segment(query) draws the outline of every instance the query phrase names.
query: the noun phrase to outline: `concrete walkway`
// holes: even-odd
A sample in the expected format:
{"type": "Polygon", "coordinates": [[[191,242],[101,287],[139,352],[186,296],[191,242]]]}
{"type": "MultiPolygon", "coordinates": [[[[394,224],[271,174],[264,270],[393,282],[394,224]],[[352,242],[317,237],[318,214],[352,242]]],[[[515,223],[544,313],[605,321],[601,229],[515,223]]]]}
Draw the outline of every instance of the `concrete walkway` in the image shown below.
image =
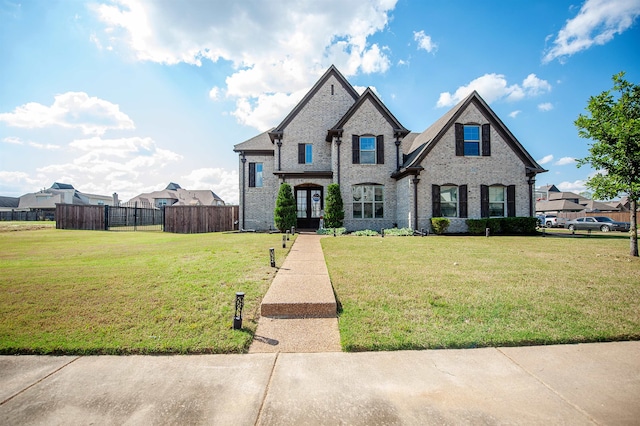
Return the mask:
{"type": "Polygon", "coordinates": [[[501,424],[636,425],[640,423],[640,342],[607,343],[532,347],[356,353],[316,353],[310,354],[274,353],[239,355],[166,356],[94,356],[86,357],[0,356],[0,425],[76,425],[85,424],[170,425],[177,424],[298,425],[366,425],[501,424]]]}
{"type": "Polygon", "coordinates": [[[337,316],[337,305],[320,242],[321,236],[310,233],[303,233],[298,235],[282,266],[278,270],[261,304],[261,315],[253,342],[248,353],[305,352],[329,352],[341,350],[337,316]]]}

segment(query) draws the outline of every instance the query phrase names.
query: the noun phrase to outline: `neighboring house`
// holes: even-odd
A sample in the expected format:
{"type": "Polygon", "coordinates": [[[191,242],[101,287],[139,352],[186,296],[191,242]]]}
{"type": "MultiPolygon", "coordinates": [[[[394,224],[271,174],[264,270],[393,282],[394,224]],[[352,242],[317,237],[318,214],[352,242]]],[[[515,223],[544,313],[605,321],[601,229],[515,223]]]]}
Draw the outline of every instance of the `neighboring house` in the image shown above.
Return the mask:
{"type": "MultiPolygon", "coordinates": [[[[621,210],[610,204],[592,200],[571,192],[562,192],[556,189],[555,190],[547,189],[548,187],[537,188],[536,193],[541,193],[547,191],[547,197],[542,200],[538,199],[536,203],[536,212],[541,213],[547,213],[576,212],[580,211],[591,212],[613,212],[621,210]]],[[[552,184],[551,187],[556,188],[552,184]]]]}
{"type": "Polygon", "coordinates": [[[518,216],[533,216],[535,203],[533,191],[537,174],[547,171],[540,167],[480,96],[474,91],[422,133],[412,133],[401,124],[369,87],[360,95],[335,67],[331,66],[298,104],[278,126],[235,146],[233,150],[239,154],[240,182],[240,228],[262,230],[274,228],[273,214],[280,183],[286,182],[292,186],[297,206],[297,228],[318,228],[323,211],[327,184],[339,183],[345,211],[344,226],[349,230],[390,228],[395,226],[429,230],[431,217],[447,217],[451,219],[450,232],[466,232],[466,218],[518,216]]]}
{"type": "Polygon", "coordinates": [[[535,191],[535,195],[536,201],[548,201],[549,199],[550,194],[555,193],[557,193],[562,192],[554,185],[547,185],[537,188],[535,191]]]}
{"type": "Polygon", "coordinates": [[[0,211],[9,211],[17,209],[19,205],[19,197],[14,197],[0,196],[0,211]]]}
{"type": "Polygon", "coordinates": [[[21,210],[50,209],[55,210],[55,204],[61,204],[94,205],[113,205],[114,199],[118,195],[110,196],[83,193],[75,189],[73,185],[55,182],[51,187],[35,193],[31,193],[21,196],[18,208],[21,210]]]}
{"type": "Polygon", "coordinates": [[[226,205],[223,200],[210,190],[188,190],[181,188],[179,184],[174,183],[170,183],[164,190],[141,194],[129,200],[128,204],[139,202],[151,206],[158,207],[177,205],[185,205],[222,206],[226,205]]]}

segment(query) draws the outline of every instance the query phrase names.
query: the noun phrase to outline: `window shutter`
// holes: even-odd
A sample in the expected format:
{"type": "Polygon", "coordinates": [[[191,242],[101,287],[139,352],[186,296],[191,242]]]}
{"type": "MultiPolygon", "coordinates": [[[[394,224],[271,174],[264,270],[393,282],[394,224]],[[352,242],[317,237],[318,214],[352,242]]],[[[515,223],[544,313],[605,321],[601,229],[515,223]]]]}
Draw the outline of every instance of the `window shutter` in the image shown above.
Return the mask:
{"type": "Polygon", "coordinates": [[[256,163],[249,162],[249,187],[255,187],[256,163]]]}
{"type": "Polygon", "coordinates": [[[304,164],[305,162],[305,144],[299,143],[298,146],[298,164],[304,164]]]}
{"type": "Polygon", "coordinates": [[[481,185],[481,217],[485,218],[490,216],[489,215],[489,187],[486,185],[481,185]]]}
{"type": "Polygon", "coordinates": [[[359,136],[357,135],[352,135],[352,163],[355,164],[359,164],[360,162],[360,151],[359,136]]]}
{"type": "Polygon", "coordinates": [[[433,184],[432,187],[432,217],[441,217],[441,205],[440,196],[441,198],[440,186],[438,185],[433,184]]]}
{"type": "Polygon", "coordinates": [[[455,123],[455,156],[464,156],[464,128],[463,124],[459,123],[455,123]]]}
{"type": "Polygon", "coordinates": [[[483,124],[482,127],[482,156],[491,156],[491,138],[490,125],[488,124],[483,124]]]}
{"type": "Polygon", "coordinates": [[[507,216],[510,217],[515,217],[516,215],[515,194],[515,185],[509,185],[507,188],[507,216]]]}
{"type": "Polygon", "coordinates": [[[459,205],[459,217],[462,218],[467,218],[468,216],[467,201],[467,185],[460,185],[458,189],[459,205]]]}
{"type": "Polygon", "coordinates": [[[384,164],[384,136],[379,134],[376,138],[376,163],[379,164],[384,164]]]}

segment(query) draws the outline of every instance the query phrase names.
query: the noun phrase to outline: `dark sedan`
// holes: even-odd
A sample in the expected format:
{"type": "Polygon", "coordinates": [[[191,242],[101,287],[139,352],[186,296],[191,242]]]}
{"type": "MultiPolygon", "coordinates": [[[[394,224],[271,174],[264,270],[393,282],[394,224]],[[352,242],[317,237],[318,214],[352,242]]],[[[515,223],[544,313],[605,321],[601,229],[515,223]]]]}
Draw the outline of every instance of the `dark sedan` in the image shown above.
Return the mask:
{"type": "Polygon", "coordinates": [[[630,230],[630,223],[626,222],[618,222],[608,217],[602,216],[595,216],[591,217],[585,217],[579,218],[566,222],[565,226],[570,230],[599,230],[603,232],[616,231],[626,232],[630,230]]]}

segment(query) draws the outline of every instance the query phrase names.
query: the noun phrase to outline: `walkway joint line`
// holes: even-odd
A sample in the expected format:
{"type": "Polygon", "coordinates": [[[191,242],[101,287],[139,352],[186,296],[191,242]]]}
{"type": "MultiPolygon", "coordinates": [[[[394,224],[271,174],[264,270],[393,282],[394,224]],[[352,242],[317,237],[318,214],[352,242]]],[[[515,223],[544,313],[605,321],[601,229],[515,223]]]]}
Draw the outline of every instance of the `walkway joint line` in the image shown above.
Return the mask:
{"type": "Polygon", "coordinates": [[[276,352],[276,354],[271,370],[268,382],[263,395],[258,412],[254,426],[260,425],[260,420],[262,416],[263,411],[266,399],[268,396],[269,392],[272,382],[276,365],[280,354],[280,352],[276,352]]]}

